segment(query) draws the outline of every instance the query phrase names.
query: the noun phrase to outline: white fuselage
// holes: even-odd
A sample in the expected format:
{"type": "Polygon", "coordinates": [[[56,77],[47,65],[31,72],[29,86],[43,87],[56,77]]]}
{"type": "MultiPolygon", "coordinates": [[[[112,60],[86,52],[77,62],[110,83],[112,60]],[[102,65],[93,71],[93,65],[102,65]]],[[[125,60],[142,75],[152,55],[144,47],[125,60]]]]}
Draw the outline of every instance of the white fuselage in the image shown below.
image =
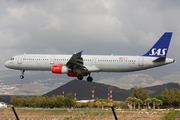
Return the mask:
{"type": "Polygon", "coordinates": [[[90,75],[87,77],[87,81],[92,82],[93,78],[90,76],[91,72],[129,72],[134,71],[143,70],[168,64],[175,62],[175,60],[170,58],[166,58],[167,53],[172,34],[172,32],[165,32],[163,35],[154,45],[147,53],[141,56],[128,56],[114,55],[109,56],[107,55],[82,55],[83,50],[78,53],[74,53],[73,55],[63,55],[33,54],[29,54],[19,55],[15,56],[5,63],[5,66],[12,69],[21,70],[23,74],[19,77],[22,79],[24,78],[24,73],[26,70],[47,71],[52,71],[52,73],[59,74],[66,74],[70,77],[76,77],[80,80],[82,80],[84,75],[85,76],[90,75]]]}
{"type": "MultiPolygon", "coordinates": [[[[160,66],[172,63],[174,62],[174,59],[168,58],[164,59],[166,60],[162,62],[153,62],[154,60],[158,58],[158,57],[135,56],[130,56],[110,55],[112,56],[104,55],[82,55],[83,61],[84,66],[88,69],[88,72],[128,72],[142,70],[146,69],[160,66]]],[[[68,62],[72,55],[62,55],[36,54],[26,54],[22,55],[19,55],[15,56],[9,60],[5,63],[5,66],[12,69],[21,70],[27,70],[46,71],[51,71],[52,65],[66,65],[67,61],[68,62]]]]}

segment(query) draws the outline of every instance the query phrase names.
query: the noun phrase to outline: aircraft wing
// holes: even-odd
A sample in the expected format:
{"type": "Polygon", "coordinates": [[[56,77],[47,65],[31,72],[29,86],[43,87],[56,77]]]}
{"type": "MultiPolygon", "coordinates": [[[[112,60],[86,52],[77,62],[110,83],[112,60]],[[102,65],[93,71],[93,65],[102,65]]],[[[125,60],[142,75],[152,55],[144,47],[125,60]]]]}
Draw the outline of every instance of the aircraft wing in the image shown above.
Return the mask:
{"type": "Polygon", "coordinates": [[[72,70],[73,73],[73,69],[78,69],[88,71],[88,69],[84,66],[83,62],[83,58],[81,57],[82,53],[82,51],[78,53],[74,53],[70,59],[66,64],[66,66],[72,70]]]}

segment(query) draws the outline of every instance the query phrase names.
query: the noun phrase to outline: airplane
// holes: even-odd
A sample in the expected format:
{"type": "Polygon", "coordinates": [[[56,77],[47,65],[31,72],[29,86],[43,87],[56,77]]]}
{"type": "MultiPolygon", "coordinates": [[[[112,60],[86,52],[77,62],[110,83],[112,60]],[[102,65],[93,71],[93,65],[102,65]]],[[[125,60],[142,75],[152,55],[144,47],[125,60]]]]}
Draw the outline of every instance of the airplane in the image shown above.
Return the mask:
{"type": "Polygon", "coordinates": [[[23,54],[12,57],[11,59],[6,62],[5,61],[5,66],[8,68],[22,71],[22,75],[20,75],[21,80],[22,79],[24,78],[24,73],[26,70],[43,71],[51,71],[52,73],[59,74],[66,74],[70,77],[76,77],[80,80],[82,80],[84,76],[88,76],[87,79],[88,82],[92,82],[93,78],[91,77],[91,73],[108,72],[130,72],[135,71],[144,70],[169,64],[175,62],[175,60],[170,58],[166,58],[166,57],[171,39],[172,35],[172,32],[165,32],[162,36],[146,54],[139,56],[133,56],[111,55],[82,55],[82,51],[72,54],[74,55],[69,55],[63,54],[65,55],[45,54],[23,54]]]}

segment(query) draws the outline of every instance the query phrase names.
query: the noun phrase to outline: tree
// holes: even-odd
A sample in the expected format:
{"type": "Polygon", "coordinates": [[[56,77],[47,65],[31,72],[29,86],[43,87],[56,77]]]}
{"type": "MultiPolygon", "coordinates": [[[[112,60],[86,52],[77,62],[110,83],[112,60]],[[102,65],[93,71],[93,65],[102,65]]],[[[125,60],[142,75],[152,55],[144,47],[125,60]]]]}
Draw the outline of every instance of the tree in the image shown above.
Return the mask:
{"type": "Polygon", "coordinates": [[[103,111],[104,107],[107,103],[103,101],[101,101],[102,109],[103,111]]]}
{"type": "Polygon", "coordinates": [[[171,99],[168,100],[168,104],[169,102],[172,107],[172,104],[175,100],[175,95],[176,97],[174,88],[170,89],[172,88],[169,88],[169,98],[171,99]]]}
{"type": "Polygon", "coordinates": [[[151,103],[151,99],[149,98],[148,97],[145,101],[145,102],[148,106],[147,105],[148,108],[146,109],[149,109],[149,103],[151,103]]]}
{"type": "Polygon", "coordinates": [[[25,98],[23,97],[19,98],[18,99],[18,106],[25,106],[25,98]]]}
{"type": "Polygon", "coordinates": [[[77,100],[73,99],[72,93],[71,92],[69,93],[65,96],[64,101],[66,105],[66,107],[74,107],[76,105],[76,101],[77,100]]]}
{"type": "Polygon", "coordinates": [[[137,99],[138,109],[140,109],[140,105],[144,103],[143,102],[141,99],[137,99]]]}
{"type": "Polygon", "coordinates": [[[11,100],[11,104],[15,106],[19,105],[18,104],[18,96],[13,96],[11,100]]]}
{"type": "Polygon", "coordinates": [[[113,106],[118,107],[116,106],[120,105],[117,101],[113,101],[113,106]]]}
{"type": "Polygon", "coordinates": [[[156,98],[152,98],[151,101],[152,103],[153,101],[153,109],[155,109],[155,104],[157,100],[156,98]]]}
{"type": "Polygon", "coordinates": [[[57,95],[56,98],[56,107],[61,108],[61,107],[65,107],[64,104],[65,104],[64,99],[62,95],[57,95]]]}
{"type": "Polygon", "coordinates": [[[26,97],[28,98],[25,98],[25,105],[26,107],[30,107],[30,97],[26,97]]]}
{"type": "Polygon", "coordinates": [[[37,107],[40,107],[41,105],[41,98],[42,97],[39,96],[35,97],[35,103],[37,107]]]}
{"type": "Polygon", "coordinates": [[[157,106],[158,104],[158,108],[159,110],[159,105],[162,105],[162,100],[157,99],[156,104],[157,106]]]}
{"type": "Polygon", "coordinates": [[[95,103],[94,105],[94,102],[88,102],[88,107],[91,107],[89,108],[94,107],[95,103]]]}
{"type": "Polygon", "coordinates": [[[172,103],[176,101],[175,100],[176,95],[173,87],[172,89],[170,88],[169,87],[169,91],[166,87],[164,91],[162,91],[162,97],[164,102],[170,104],[172,107],[172,103]]]}
{"type": "Polygon", "coordinates": [[[127,103],[131,104],[132,102],[132,97],[128,97],[126,100],[127,103]]]}
{"type": "Polygon", "coordinates": [[[179,91],[176,87],[175,90],[175,102],[178,103],[179,106],[180,100],[180,89],[179,91]]]}
{"type": "Polygon", "coordinates": [[[30,106],[32,107],[36,107],[36,104],[34,96],[33,95],[30,99],[30,106]]]}
{"type": "Polygon", "coordinates": [[[126,100],[126,104],[127,102],[129,107],[130,104],[132,107],[131,102],[132,104],[132,97],[128,97],[126,100]]]}
{"type": "Polygon", "coordinates": [[[50,99],[49,97],[49,107],[52,108],[56,106],[56,98],[54,94],[50,99]]]}
{"type": "Polygon", "coordinates": [[[138,87],[135,85],[134,84],[134,89],[131,94],[131,97],[137,97],[135,98],[140,99],[144,102],[149,96],[148,95],[147,89],[141,88],[143,87],[138,87]]]}
{"type": "Polygon", "coordinates": [[[95,106],[98,106],[98,109],[101,105],[101,102],[100,101],[96,101],[95,104],[95,106]]]}
{"type": "Polygon", "coordinates": [[[134,109],[135,109],[137,98],[133,97],[131,100],[133,104],[134,102],[134,109]]]}

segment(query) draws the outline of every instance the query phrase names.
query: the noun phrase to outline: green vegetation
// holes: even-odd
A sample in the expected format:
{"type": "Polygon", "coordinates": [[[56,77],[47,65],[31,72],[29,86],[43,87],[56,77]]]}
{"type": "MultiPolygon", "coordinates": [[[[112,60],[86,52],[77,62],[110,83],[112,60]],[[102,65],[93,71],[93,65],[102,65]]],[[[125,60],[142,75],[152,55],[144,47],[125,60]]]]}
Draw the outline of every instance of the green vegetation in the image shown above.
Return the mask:
{"type": "Polygon", "coordinates": [[[18,98],[17,96],[13,96],[11,100],[11,104],[15,106],[16,107],[26,107],[39,108],[37,107],[44,108],[61,108],[74,107],[83,108],[102,107],[103,110],[105,106],[106,107],[110,107],[112,104],[114,107],[119,106],[119,102],[115,101],[112,101],[104,99],[97,99],[93,102],[83,103],[77,103],[75,99],[73,99],[72,94],[73,93],[70,93],[66,95],[64,99],[62,95],[60,95],[54,96],[49,98],[48,96],[41,96],[33,97],[35,96],[24,98],[25,97],[18,98]]]}
{"type": "Polygon", "coordinates": [[[60,95],[54,96],[49,98],[48,96],[43,96],[45,97],[39,96],[35,97],[31,97],[23,98],[25,97],[18,98],[17,96],[13,96],[11,100],[11,104],[15,106],[24,107],[37,107],[48,108],[52,108],[56,107],[59,108],[70,107],[74,107],[76,104],[76,100],[73,99],[72,94],[73,93],[70,93],[66,95],[64,99],[62,95],[60,95]]]}
{"type": "Polygon", "coordinates": [[[176,116],[176,114],[180,112],[180,111],[174,110],[176,111],[170,111],[168,114],[161,118],[161,120],[175,120],[176,116]]]}
{"type": "Polygon", "coordinates": [[[120,105],[119,102],[115,101],[112,101],[104,99],[97,99],[93,102],[82,103],[78,103],[76,104],[78,108],[90,108],[95,107],[100,108],[100,106],[103,110],[104,108],[105,106],[106,108],[111,106],[112,104],[115,108],[116,107],[120,105]]]}
{"type": "Polygon", "coordinates": [[[132,91],[131,96],[126,99],[126,103],[131,104],[134,106],[134,110],[136,106],[138,103],[138,109],[140,109],[140,105],[146,105],[148,110],[150,107],[148,106],[152,105],[154,110],[156,106],[157,106],[159,110],[159,106],[161,105],[165,105],[169,107],[178,107],[180,104],[180,90],[172,88],[167,89],[166,87],[165,90],[162,91],[162,95],[160,96],[155,96],[151,98],[148,95],[147,90],[146,90],[141,87],[134,86],[134,90],[132,91]]]}
{"type": "Polygon", "coordinates": [[[136,97],[134,98],[140,99],[144,102],[149,96],[147,90],[141,87],[136,87],[138,86],[134,85],[134,90],[132,92],[131,97],[136,97]]]}
{"type": "Polygon", "coordinates": [[[134,86],[134,90],[132,92],[131,97],[129,97],[126,99],[126,103],[131,104],[133,104],[135,110],[136,108],[137,103],[138,105],[138,109],[141,109],[141,105],[147,104],[145,105],[147,105],[147,109],[149,109],[149,104],[152,103],[153,103],[153,109],[155,109],[155,106],[158,106],[159,109],[159,105],[162,105],[162,101],[156,98],[150,98],[148,95],[148,93],[146,89],[144,89],[141,87],[134,86]]]}
{"type": "Polygon", "coordinates": [[[167,89],[166,87],[164,91],[162,91],[162,97],[164,104],[172,106],[179,106],[180,104],[180,90],[172,88],[167,89]]]}

